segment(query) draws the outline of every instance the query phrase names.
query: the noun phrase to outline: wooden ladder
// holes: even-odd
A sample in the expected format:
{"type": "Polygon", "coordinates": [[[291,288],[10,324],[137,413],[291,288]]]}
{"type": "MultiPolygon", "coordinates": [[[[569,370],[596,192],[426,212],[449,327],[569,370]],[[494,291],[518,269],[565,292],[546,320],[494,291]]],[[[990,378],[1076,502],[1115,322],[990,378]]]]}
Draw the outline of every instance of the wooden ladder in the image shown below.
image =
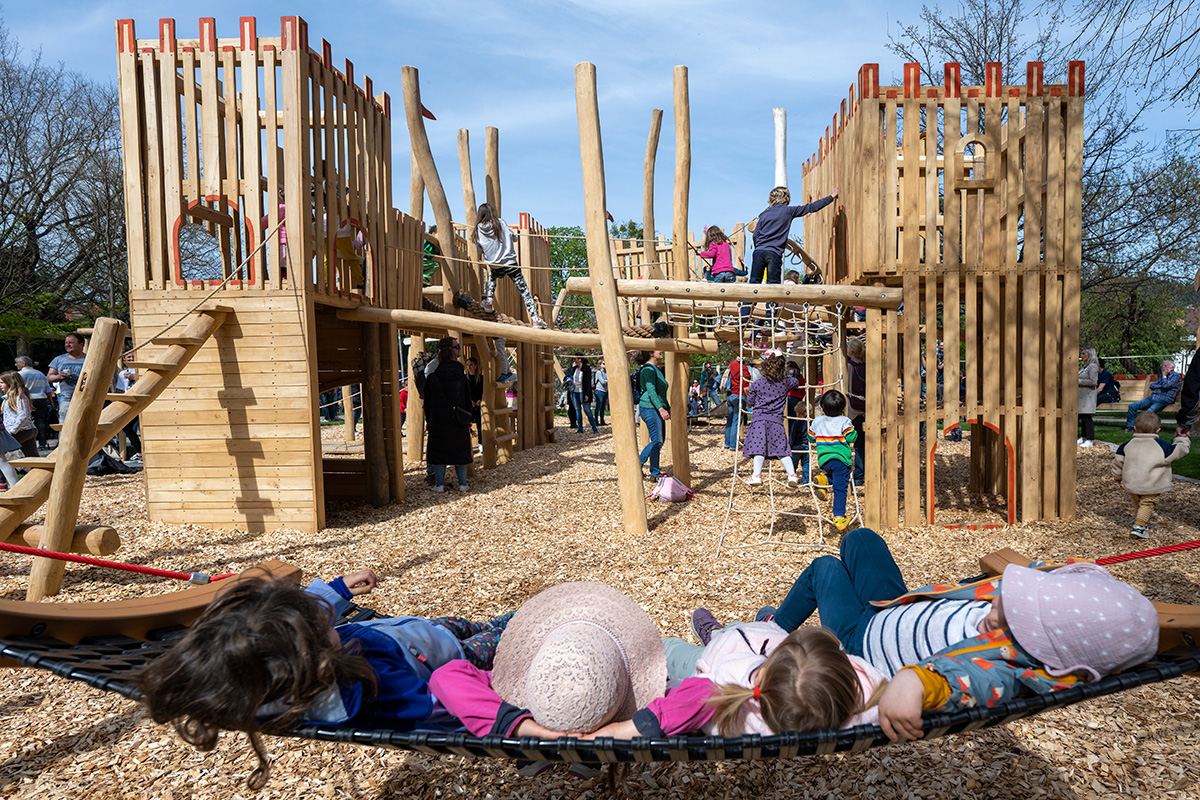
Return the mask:
{"type": "MultiPolygon", "coordinates": [[[[182,335],[157,337],[149,342],[167,348],[152,361],[132,362],[146,372],[123,394],[108,394],[107,387],[119,359],[127,327],[116,320],[98,320],[91,350],[76,388],[77,397],[56,449],[48,457],[13,459],[9,464],[29,471],[12,487],[0,496],[0,540],[28,546],[30,529],[21,523],[49,499],[55,499],[48,508],[39,543],[42,549],[67,550],[81,545],[76,527],[78,503],[89,459],[162,393],[224,321],[232,309],[222,306],[210,306],[197,310],[182,335]],[[96,347],[103,331],[105,344],[96,347]],[[106,399],[111,404],[100,408],[106,399]]],[[[63,561],[36,559],[26,599],[35,600],[57,593],[62,583],[63,561]]]]}

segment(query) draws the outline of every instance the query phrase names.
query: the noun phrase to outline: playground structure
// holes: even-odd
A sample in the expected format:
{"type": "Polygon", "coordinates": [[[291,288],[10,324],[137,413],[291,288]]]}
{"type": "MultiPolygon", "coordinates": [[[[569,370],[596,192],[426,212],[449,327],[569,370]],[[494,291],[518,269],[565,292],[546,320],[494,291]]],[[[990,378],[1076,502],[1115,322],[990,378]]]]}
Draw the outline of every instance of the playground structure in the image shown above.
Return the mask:
{"type": "Polygon", "coordinates": [[[1075,518],[1077,397],[1075,377],[1079,343],[1084,65],[1073,61],[1064,85],[1044,85],[1042,63],[1028,63],[1025,84],[1003,84],[1000,63],[988,63],[985,87],[961,87],[959,64],[946,64],[942,86],[920,86],[920,64],[905,64],[903,87],[880,87],[878,64],[864,65],[812,158],[805,163],[803,179],[805,198],[818,197],[841,185],[844,206],[835,217],[812,215],[805,218],[805,241],[827,266],[827,282],[902,288],[904,310],[867,309],[866,524],[886,528],[904,521],[934,520],[934,457],[939,423],[948,431],[965,420],[971,424],[971,489],[1005,496],[1008,522],[1075,518]],[[943,397],[934,402],[934,370],[939,344],[945,353],[943,397]],[[924,404],[918,402],[917,386],[926,387],[924,404]],[[960,377],[966,384],[962,403],[959,396],[960,377]],[[921,443],[921,423],[929,434],[921,443]]]}

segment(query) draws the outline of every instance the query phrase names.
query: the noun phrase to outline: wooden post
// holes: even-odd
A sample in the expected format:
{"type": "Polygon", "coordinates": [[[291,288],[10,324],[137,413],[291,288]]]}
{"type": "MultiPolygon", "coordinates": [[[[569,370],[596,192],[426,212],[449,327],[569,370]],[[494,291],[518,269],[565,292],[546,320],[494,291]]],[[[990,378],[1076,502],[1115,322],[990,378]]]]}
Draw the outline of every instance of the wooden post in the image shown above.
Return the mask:
{"type": "Polygon", "coordinates": [[[501,192],[499,175],[498,134],[498,129],[494,127],[485,127],[485,178],[487,202],[491,205],[497,216],[501,216],[501,192]]]}
{"type": "MultiPolygon", "coordinates": [[[[116,320],[103,318],[96,322],[87,358],[72,397],[72,409],[65,422],[57,451],[40,548],[57,551],[69,549],[74,537],[79,505],[90,457],[92,440],[127,331],[127,325],[116,320]]],[[[32,566],[26,600],[33,602],[57,594],[60,589],[64,572],[64,562],[39,557],[32,566]]]]}
{"type": "MultiPolygon", "coordinates": [[[[675,171],[673,232],[672,237],[673,273],[671,277],[676,280],[688,280],[688,221],[691,155],[690,140],[690,112],[687,66],[674,67],[675,171]]],[[[668,401],[673,413],[668,423],[669,431],[668,441],[674,478],[686,484],[691,484],[691,478],[687,431],[687,397],[690,369],[690,356],[684,353],[672,352],[666,354],[666,369],[668,381],[668,401]]],[[[686,337],[686,328],[677,325],[673,332],[676,337],[686,337]]]]}
{"type": "Polygon", "coordinates": [[[661,129],[663,113],[661,109],[653,109],[651,115],[651,123],[644,163],[643,220],[643,262],[647,267],[649,277],[666,278],[666,273],[658,262],[658,254],[655,245],[654,208],[654,179],[656,155],[661,129]]]}
{"type": "Polygon", "coordinates": [[[362,400],[364,419],[364,452],[367,468],[368,498],[373,507],[379,508],[387,504],[390,495],[389,488],[390,479],[384,439],[383,408],[381,391],[382,373],[380,346],[380,324],[366,323],[362,328],[364,351],[364,370],[362,388],[362,400]]]}
{"type": "Polygon", "coordinates": [[[425,184],[421,174],[419,165],[414,155],[412,159],[410,189],[410,216],[418,220],[423,220],[425,184]]]}
{"type": "Polygon", "coordinates": [[[354,386],[342,386],[342,392],[343,420],[344,441],[348,444],[354,443],[357,438],[357,427],[354,416],[353,392],[354,386]]]}
{"type": "MultiPolygon", "coordinates": [[[[606,197],[595,67],[592,63],[584,62],[577,65],[575,74],[577,109],[581,149],[589,273],[603,352],[607,363],[615,366],[627,363],[621,328],[621,317],[611,266],[610,244],[605,217],[606,197]]],[[[632,388],[628,380],[609,380],[615,457],[624,524],[627,535],[640,536],[647,533],[645,496],[635,434],[632,388]]]]}
{"type": "Polygon", "coordinates": [[[420,462],[424,460],[424,429],[425,421],[423,403],[423,398],[418,394],[412,372],[412,359],[416,355],[425,351],[425,339],[421,333],[410,333],[410,343],[408,351],[409,363],[405,366],[409,377],[408,386],[409,392],[406,413],[406,434],[408,449],[407,459],[412,462],[420,462]]]}
{"type": "MultiPolygon", "coordinates": [[[[434,160],[422,117],[419,81],[419,71],[414,67],[406,66],[402,68],[402,82],[406,116],[413,153],[426,187],[438,227],[438,240],[443,254],[447,259],[443,268],[444,282],[453,294],[459,294],[461,283],[458,277],[458,263],[450,259],[456,252],[452,217],[434,160]]],[[[447,307],[447,312],[452,314],[451,307],[447,307]]]]}
{"type": "Polygon", "coordinates": [[[479,259],[478,248],[475,240],[474,233],[477,222],[477,207],[472,178],[469,145],[469,132],[466,128],[458,130],[458,147],[465,217],[467,250],[471,263],[469,268],[464,267],[460,272],[466,290],[482,300],[482,288],[480,282],[483,277],[478,270],[479,259]]]}

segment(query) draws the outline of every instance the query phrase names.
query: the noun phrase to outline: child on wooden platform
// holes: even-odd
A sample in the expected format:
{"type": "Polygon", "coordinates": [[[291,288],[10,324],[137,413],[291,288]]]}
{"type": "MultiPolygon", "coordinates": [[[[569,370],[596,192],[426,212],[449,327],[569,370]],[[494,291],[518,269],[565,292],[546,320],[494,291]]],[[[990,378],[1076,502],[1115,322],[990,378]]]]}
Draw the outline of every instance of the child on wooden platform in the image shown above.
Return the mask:
{"type": "Polygon", "coordinates": [[[834,523],[838,530],[845,530],[849,522],[846,512],[848,487],[854,455],[851,446],[858,436],[852,422],[845,416],[846,398],[839,390],[827,390],[818,401],[824,415],[816,417],[809,425],[808,432],[809,443],[815,446],[819,470],[816,476],[820,494],[825,495],[825,486],[831,486],[833,493],[833,507],[834,523]]]}
{"type": "Polygon", "coordinates": [[[1022,693],[1047,693],[1139,664],[1153,656],[1158,644],[1158,617],[1153,604],[1130,586],[1093,563],[1070,564],[1050,570],[1008,565],[1002,577],[963,585],[935,585],[909,592],[885,541],[873,531],[861,527],[844,536],[839,557],[821,555],[802,572],[778,609],[767,606],[755,618],[773,621],[785,630],[795,630],[817,610],[822,624],[832,629],[851,655],[861,656],[891,679],[879,702],[880,725],[891,739],[921,737],[921,711],[997,705],[1022,693]]]}
{"type": "Polygon", "coordinates": [[[706,227],[704,249],[696,251],[700,257],[712,260],[711,265],[705,268],[706,277],[711,281],[724,283],[735,282],[736,277],[747,275],[746,269],[737,269],[733,263],[733,256],[731,244],[720,227],[713,225],[706,227]]]}
{"type": "Polygon", "coordinates": [[[497,277],[510,277],[521,296],[529,313],[531,325],[536,328],[547,328],[546,323],[541,319],[535,302],[518,264],[515,247],[515,238],[511,230],[487,202],[478,206],[477,217],[478,221],[475,231],[475,240],[483,260],[490,268],[484,299],[481,304],[489,313],[493,308],[497,277]]]}
{"type": "Polygon", "coordinates": [[[785,376],[785,360],[781,350],[773,349],[764,353],[760,377],[752,383],[747,393],[746,403],[753,409],[752,419],[747,429],[743,447],[743,455],[753,458],[753,473],[747,480],[747,484],[753,486],[762,484],[762,470],[767,457],[778,459],[786,472],[789,488],[799,487],[800,478],[796,473],[792,458],[792,452],[783,418],[789,393],[800,385],[796,377],[785,376]]]}
{"type": "Polygon", "coordinates": [[[490,668],[500,636],[513,613],[478,624],[459,617],[436,618],[404,617],[377,619],[331,627],[353,598],[373,591],[379,579],[369,570],[361,570],[327,583],[316,579],[305,589],[285,580],[244,579],[213,602],[186,635],[136,678],[153,720],[172,724],[185,741],[206,752],[214,747],[221,729],[247,733],[259,762],[247,781],[252,789],[263,787],[271,769],[259,734],[285,731],[301,723],[374,726],[397,730],[458,730],[462,728],[430,691],[429,680],[435,668],[455,660],[466,660],[485,669],[490,668]]]}
{"type": "Polygon", "coordinates": [[[1112,466],[1113,477],[1131,494],[1135,516],[1131,536],[1144,539],[1149,537],[1148,522],[1159,500],[1172,486],[1172,463],[1188,454],[1190,447],[1190,437],[1178,433],[1172,444],[1157,438],[1161,428],[1161,420],[1155,412],[1143,411],[1135,418],[1134,438],[1118,447],[1112,466]]]}

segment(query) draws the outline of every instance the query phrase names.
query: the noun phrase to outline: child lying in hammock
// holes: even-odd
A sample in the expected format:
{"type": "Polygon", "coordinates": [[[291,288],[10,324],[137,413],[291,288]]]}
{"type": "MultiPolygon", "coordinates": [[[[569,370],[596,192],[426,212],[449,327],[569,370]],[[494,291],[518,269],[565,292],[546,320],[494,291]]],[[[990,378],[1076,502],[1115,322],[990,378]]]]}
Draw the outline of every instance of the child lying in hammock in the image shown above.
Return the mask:
{"type": "Polygon", "coordinates": [[[247,783],[253,790],[263,787],[269,776],[269,764],[259,734],[281,732],[302,723],[349,724],[404,730],[461,730],[461,725],[442,708],[430,691],[428,681],[434,669],[457,659],[490,669],[497,643],[513,612],[479,624],[456,616],[431,619],[408,617],[377,619],[331,627],[353,597],[371,592],[378,582],[374,573],[365,569],[327,583],[315,579],[306,590],[285,580],[251,579],[242,581],[214,601],[186,635],[136,678],[153,720],[174,725],[182,739],[204,751],[214,748],[220,729],[244,731],[249,737],[259,762],[247,783]]]}
{"type": "Polygon", "coordinates": [[[862,527],[844,536],[840,558],[822,555],[801,573],[778,610],[764,606],[757,618],[771,618],[785,630],[795,629],[816,610],[853,655],[861,656],[892,678],[879,702],[880,725],[890,739],[921,737],[921,711],[995,705],[1023,694],[1046,693],[1126,669],[1150,659],[1158,649],[1158,617],[1152,602],[1093,563],[1076,563],[1045,571],[1009,564],[1002,579],[962,585],[936,585],[909,592],[886,544],[875,532],[862,527]]]}
{"type": "Polygon", "coordinates": [[[589,582],[559,585],[536,596],[519,609],[498,646],[493,674],[466,662],[451,662],[435,670],[431,683],[434,694],[476,735],[496,733],[508,736],[653,737],[700,731],[729,735],[812,730],[871,722],[860,715],[875,702],[883,677],[863,662],[859,670],[830,631],[810,626],[789,635],[770,622],[731,627],[716,637],[702,655],[710,660],[697,673],[667,690],[668,662],[654,624],[635,602],[613,588],[589,582]]]}

